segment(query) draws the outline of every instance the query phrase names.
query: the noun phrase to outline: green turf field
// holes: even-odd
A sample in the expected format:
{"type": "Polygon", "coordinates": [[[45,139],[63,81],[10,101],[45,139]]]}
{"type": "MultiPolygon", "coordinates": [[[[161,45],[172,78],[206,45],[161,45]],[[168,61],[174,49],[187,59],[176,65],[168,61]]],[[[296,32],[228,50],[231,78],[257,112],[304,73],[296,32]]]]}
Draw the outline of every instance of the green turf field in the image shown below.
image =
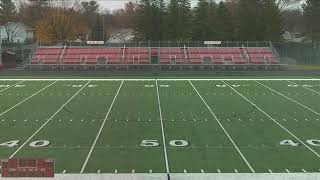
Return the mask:
{"type": "Polygon", "coordinates": [[[56,173],[202,173],[246,173],[311,172],[320,172],[320,79],[306,80],[275,80],[217,79],[213,80],[135,79],[127,80],[113,79],[43,80],[15,80],[1,79],[0,84],[0,159],[19,157],[47,157],[56,159],[56,173]]]}

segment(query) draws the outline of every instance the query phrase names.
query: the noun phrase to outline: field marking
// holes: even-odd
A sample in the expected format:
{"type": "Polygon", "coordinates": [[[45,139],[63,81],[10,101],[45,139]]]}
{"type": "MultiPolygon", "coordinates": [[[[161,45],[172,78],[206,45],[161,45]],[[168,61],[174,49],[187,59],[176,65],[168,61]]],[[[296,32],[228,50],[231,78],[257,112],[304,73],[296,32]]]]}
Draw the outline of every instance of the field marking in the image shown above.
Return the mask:
{"type": "Polygon", "coordinates": [[[80,173],[83,173],[91,156],[91,155],[96,144],[105,125],[106,121],[108,118],[111,111],[113,107],[114,103],[116,100],[123,84],[124,82],[124,80],[122,80],[121,84],[120,84],[118,89],[113,99],[112,103],[111,103],[106,115],[101,125],[97,135],[94,141],[86,158],[81,169],[80,173]]]}
{"type": "Polygon", "coordinates": [[[274,92],[283,97],[284,97],[289,100],[307,109],[316,114],[320,116],[320,113],[310,108],[299,102],[298,102],[295,100],[275,90],[264,84],[259,82],[260,81],[256,81],[257,83],[266,88],[274,92]]]}
{"type": "MultiPolygon", "coordinates": [[[[91,81],[88,81],[85,85],[78,90],[73,96],[58,109],[44,124],[36,131],[21,145],[9,158],[10,159],[16,155],[31,139],[47,125],[61,110],[72,100],[74,99],[74,97],[78,95],[91,81]]],[[[55,80],[54,84],[56,82],[55,80]]]]}
{"type": "Polygon", "coordinates": [[[255,173],[255,171],[251,165],[243,154],[238,147],[232,138],[226,130],[220,121],[214,113],[210,107],[203,98],[191,81],[189,81],[189,82],[202,101],[206,106],[212,115],[219,125],[231,142],[237,151],[244,161],[251,171],[253,173],[255,173]]]}
{"type": "Polygon", "coordinates": [[[313,92],[319,94],[320,94],[320,92],[317,91],[307,87],[303,86],[300,85],[300,84],[293,82],[289,80],[287,80],[287,81],[296,85],[298,85],[298,86],[313,92]]]}
{"type": "Polygon", "coordinates": [[[299,138],[290,131],[277,121],[273,118],[267,113],[259,107],[254,103],[247,98],[235,89],[228,84],[226,82],[222,81],[224,83],[240,96],[252,105],[254,106],[261,112],[280,127],[285,131],[292,136],[302,144],[308,149],[312,152],[318,157],[320,158],[320,155],[306,144],[299,138]]]}
{"type": "Polygon", "coordinates": [[[0,93],[10,88],[15,86],[16,85],[20,84],[21,83],[25,81],[23,80],[19,82],[12,85],[10,85],[10,86],[0,90],[0,93]]]}
{"type": "Polygon", "coordinates": [[[24,102],[38,94],[44,90],[57,82],[58,81],[53,81],[55,82],[51,83],[43,88],[36,92],[30,96],[21,101],[5,111],[0,114],[0,117],[11,110],[18,106],[24,102]]]}
{"type": "MultiPolygon", "coordinates": [[[[262,78],[250,79],[228,79],[230,78],[222,79],[204,79],[206,78],[198,79],[199,78],[179,79],[170,78],[166,79],[165,78],[161,79],[156,79],[159,81],[189,81],[187,80],[196,81],[222,81],[220,80],[229,81],[284,81],[288,80],[299,81],[320,81],[320,79],[285,79],[281,78],[277,79],[266,79],[262,78]]],[[[154,81],[154,79],[147,78],[145,79],[102,79],[78,79],[58,79],[55,78],[51,79],[0,79],[0,83],[2,81],[90,81],[88,80],[95,81],[154,81]]]]}
{"type": "Polygon", "coordinates": [[[162,136],[163,146],[165,162],[166,167],[166,171],[168,179],[170,179],[170,171],[168,159],[166,143],[164,127],[162,112],[161,105],[160,97],[159,92],[158,81],[156,78],[155,82],[156,80],[156,87],[157,97],[159,113],[160,121],[162,136]]]}

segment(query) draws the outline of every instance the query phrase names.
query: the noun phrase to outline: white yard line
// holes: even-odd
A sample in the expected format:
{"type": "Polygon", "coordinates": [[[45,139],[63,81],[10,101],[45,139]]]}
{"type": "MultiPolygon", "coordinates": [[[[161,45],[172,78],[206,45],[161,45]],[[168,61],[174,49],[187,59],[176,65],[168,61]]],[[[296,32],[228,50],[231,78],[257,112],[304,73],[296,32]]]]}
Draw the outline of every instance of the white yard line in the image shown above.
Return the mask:
{"type": "Polygon", "coordinates": [[[231,86],[225,82],[223,80],[222,82],[224,83],[240,96],[252,105],[254,106],[261,112],[271,120],[275,123],[281,128],[285,131],[292,136],[302,144],[313,153],[318,157],[320,157],[320,155],[306,144],[304,142],[281,124],[273,118],[267,113],[258,106],[243,95],[231,86]]]}
{"type": "Polygon", "coordinates": [[[21,101],[8,109],[0,114],[0,117],[11,110],[23,103],[33,97],[38,94],[44,90],[57,82],[58,81],[55,81],[53,82],[41,89],[30,96],[21,101]]]}
{"type": "Polygon", "coordinates": [[[310,108],[299,102],[298,102],[295,100],[275,90],[264,84],[259,82],[260,81],[256,81],[257,83],[266,88],[274,92],[283,97],[284,97],[289,100],[305,108],[306,109],[307,109],[316,114],[320,116],[320,113],[310,108]]]}
{"type": "Polygon", "coordinates": [[[160,119],[161,129],[163,145],[164,156],[166,168],[166,172],[167,172],[168,179],[171,179],[169,178],[170,174],[170,170],[169,166],[167,150],[166,143],[164,127],[163,119],[162,114],[161,104],[158,85],[158,80],[156,80],[156,85],[157,97],[159,113],[160,119]]]}
{"type": "MultiPolygon", "coordinates": [[[[80,88],[72,97],[57,110],[43,125],[36,131],[21,145],[9,158],[10,159],[14,157],[30,140],[46,126],[60,111],[72,100],[74,99],[74,97],[78,95],[91,81],[88,81],[85,85],[80,88]]],[[[54,84],[56,82],[55,80],[54,84]]]]}
{"type": "Polygon", "coordinates": [[[20,84],[21,83],[25,81],[23,80],[19,82],[9,86],[10,87],[5,88],[1,90],[0,89],[0,93],[10,88],[15,86],[16,85],[20,84]]]}
{"type": "MultiPolygon", "coordinates": [[[[320,81],[320,79],[265,79],[261,78],[257,79],[222,79],[224,78],[216,79],[209,79],[201,78],[202,79],[195,78],[183,79],[167,78],[169,79],[162,78],[164,79],[159,78],[158,81],[189,81],[187,80],[196,81],[219,81],[223,80],[228,81],[284,81],[288,80],[299,81],[320,81]]],[[[96,81],[154,81],[154,79],[144,79],[140,78],[142,79],[0,79],[0,83],[2,81],[89,81],[87,80],[96,81]]]]}
{"type": "Polygon", "coordinates": [[[113,107],[114,103],[116,100],[123,84],[124,82],[124,81],[123,79],[116,93],[110,106],[104,119],[102,124],[101,125],[97,135],[94,141],[86,158],[81,169],[80,173],[83,173],[91,156],[91,155],[96,144],[105,125],[111,111],[113,107]]]}
{"type": "Polygon", "coordinates": [[[296,85],[298,85],[298,86],[313,92],[319,94],[320,94],[320,92],[317,91],[309,88],[301,85],[292,81],[288,80],[287,81],[296,85]]]}
{"type": "Polygon", "coordinates": [[[206,106],[212,115],[219,125],[231,142],[237,151],[248,167],[251,171],[253,173],[255,173],[255,171],[251,165],[241,151],[232,138],[226,130],[220,121],[214,113],[210,107],[203,98],[191,81],[189,81],[189,82],[202,101],[206,106]]]}

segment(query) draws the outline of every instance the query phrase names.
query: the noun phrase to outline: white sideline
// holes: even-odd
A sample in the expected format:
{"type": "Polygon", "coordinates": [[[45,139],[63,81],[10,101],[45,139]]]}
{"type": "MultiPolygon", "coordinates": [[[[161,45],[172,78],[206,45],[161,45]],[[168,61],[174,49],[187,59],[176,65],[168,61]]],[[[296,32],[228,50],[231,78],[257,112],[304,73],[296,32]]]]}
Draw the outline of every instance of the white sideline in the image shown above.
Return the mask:
{"type": "Polygon", "coordinates": [[[299,138],[296,136],[290,131],[277,121],[273,118],[267,113],[259,107],[254,103],[250,101],[250,100],[240,93],[238,91],[228,84],[226,82],[222,81],[224,83],[240,96],[246,100],[248,102],[254,106],[260,111],[264,114],[280,127],[285,131],[292,136],[302,144],[308,149],[312,152],[318,157],[320,157],[320,155],[306,144],[299,138]]]}
{"type": "Polygon", "coordinates": [[[160,97],[159,92],[158,84],[158,80],[156,80],[156,86],[157,96],[159,112],[160,120],[162,135],[163,146],[165,162],[166,166],[167,177],[168,175],[169,177],[170,171],[168,159],[166,143],[164,127],[162,113],[160,97]]]}
{"type": "Polygon", "coordinates": [[[54,81],[54,82],[48,85],[36,92],[30,96],[21,101],[5,111],[0,114],[0,117],[14,108],[18,106],[24,102],[38,94],[44,90],[52,85],[58,81],[54,81]]]}
{"type": "Polygon", "coordinates": [[[293,99],[273,89],[266,85],[259,82],[259,81],[255,81],[262,86],[263,86],[268,89],[280,95],[280,96],[284,97],[289,100],[307,109],[316,114],[320,116],[320,113],[308,107],[301,103],[300,103],[293,99]]]}
{"type": "Polygon", "coordinates": [[[251,165],[243,154],[238,147],[232,138],[226,130],[222,124],[214,113],[210,107],[203,98],[191,81],[189,81],[189,82],[198,95],[206,106],[212,115],[218,123],[219,125],[222,129],[233,145],[239,154],[247,165],[253,174],[254,172],[255,174],[255,171],[251,165]]]}
{"type": "Polygon", "coordinates": [[[10,87],[5,88],[1,90],[0,89],[0,93],[10,88],[23,82],[25,81],[23,80],[19,82],[9,86],[10,87]]]}
{"type": "Polygon", "coordinates": [[[124,81],[123,79],[115,95],[111,104],[103,121],[103,123],[102,123],[97,135],[91,147],[89,152],[81,169],[80,173],[83,173],[89,160],[89,158],[90,158],[94,148],[97,142],[104,127],[107,119],[108,118],[111,111],[114,103],[116,99],[117,98],[121,88],[124,82],[124,81]]]}
{"type": "Polygon", "coordinates": [[[298,85],[298,86],[313,92],[319,94],[320,94],[320,92],[317,91],[304,86],[301,86],[300,84],[293,82],[289,80],[287,80],[287,81],[296,85],[298,85]]]}
{"type": "MultiPolygon", "coordinates": [[[[284,78],[278,79],[270,79],[258,78],[253,79],[249,78],[250,79],[232,79],[228,78],[224,79],[223,78],[217,79],[207,78],[209,79],[201,78],[193,78],[185,79],[187,78],[182,79],[170,78],[167,79],[163,78],[159,78],[158,81],[186,81],[190,80],[195,81],[219,81],[223,80],[228,81],[285,81],[289,80],[298,81],[320,81],[320,79],[310,79],[312,78],[306,79],[308,78],[302,79],[301,78],[295,79],[282,79],[284,78]]],[[[69,79],[71,78],[65,79],[61,79],[63,78],[58,79],[54,78],[55,79],[42,79],[37,78],[33,79],[0,79],[0,81],[89,81],[87,80],[95,81],[126,81],[154,81],[154,77],[153,79],[148,78],[144,79],[143,78],[139,79],[115,79],[116,78],[110,79],[69,79]]]]}
{"type": "Polygon", "coordinates": [[[35,132],[20,146],[9,158],[10,159],[14,157],[30,140],[39,132],[56,116],[56,114],[58,114],[68,103],[84,89],[91,81],[88,81],[85,85],[80,88],[72,97],[57,110],[43,125],[35,132]]]}

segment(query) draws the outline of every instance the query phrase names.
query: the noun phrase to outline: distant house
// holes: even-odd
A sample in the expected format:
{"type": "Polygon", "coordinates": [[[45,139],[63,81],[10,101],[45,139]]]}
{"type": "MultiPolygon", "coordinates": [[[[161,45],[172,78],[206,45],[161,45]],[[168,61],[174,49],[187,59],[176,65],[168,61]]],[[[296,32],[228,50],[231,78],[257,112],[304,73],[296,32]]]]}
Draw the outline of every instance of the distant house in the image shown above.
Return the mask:
{"type": "Polygon", "coordinates": [[[21,43],[22,43],[35,40],[34,39],[34,35],[35,29],[32,28],[22,23],[18,22],[8,22],[8,23],[0,27],[1,38],[2,42],[21,43]],[[9,34],[9,39],[8,37],[9,34]]]}
{"type": "Polygon", "coordinates": [[[129,28],[124,28],[122,29],[117,29],[112,32],[109,39],[105,42],[108,43],[126,43],[132,41],[134,37],[134,33],[133,35],[134,30],[129,28]]]}
{"type": "Polygon", "coordinates": [[[286,32],[281,36],[283,36],[283,40],[286,42],[297,42],[295,43],[304,42],[311,42],[311,40],[306,36],[302,33],[296,32],[293,33],[288,31],[284,31],[286,32]]]}

